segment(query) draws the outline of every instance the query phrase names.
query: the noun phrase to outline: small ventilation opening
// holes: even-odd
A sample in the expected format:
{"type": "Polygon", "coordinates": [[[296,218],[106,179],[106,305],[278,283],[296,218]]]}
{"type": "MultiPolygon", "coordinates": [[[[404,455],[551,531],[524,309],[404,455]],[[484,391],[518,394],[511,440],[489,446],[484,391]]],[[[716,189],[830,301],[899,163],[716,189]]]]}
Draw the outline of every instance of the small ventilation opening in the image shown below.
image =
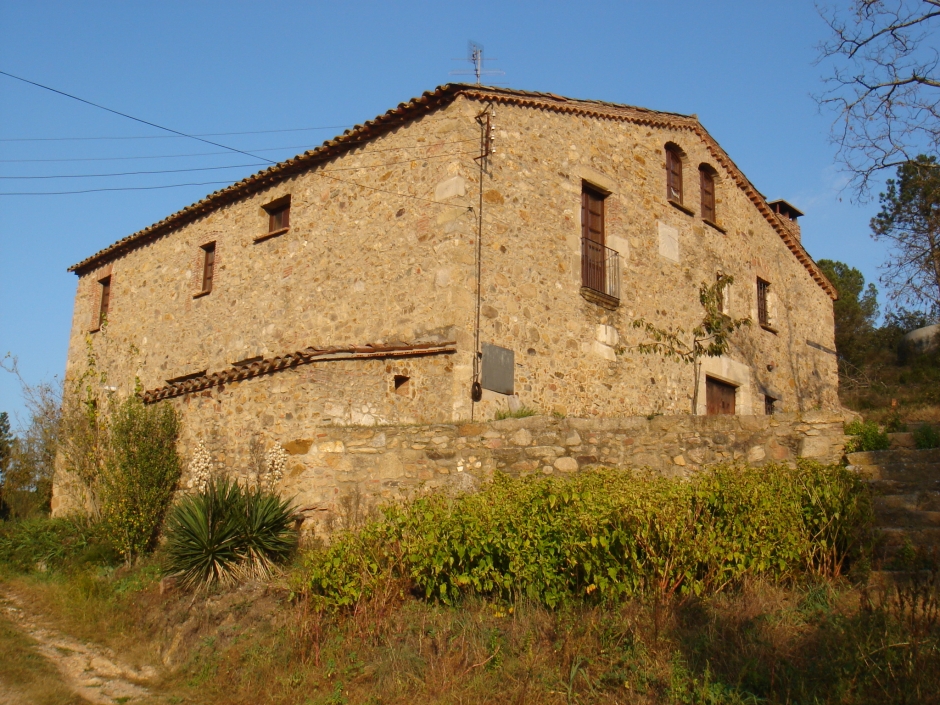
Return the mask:
{"type": "Polygon", "coordinates": [[[396,395],[408,396],[410,392],[410,377],[403,375],[394,375],[394,386],[396,395]]]}
{"type": "Polygon", "coordinates": [[[775,412],[775,403],[777,400],[773,397],[766,394],[764,398],[765,402],[765,415],[773,415],[775,412]]]}

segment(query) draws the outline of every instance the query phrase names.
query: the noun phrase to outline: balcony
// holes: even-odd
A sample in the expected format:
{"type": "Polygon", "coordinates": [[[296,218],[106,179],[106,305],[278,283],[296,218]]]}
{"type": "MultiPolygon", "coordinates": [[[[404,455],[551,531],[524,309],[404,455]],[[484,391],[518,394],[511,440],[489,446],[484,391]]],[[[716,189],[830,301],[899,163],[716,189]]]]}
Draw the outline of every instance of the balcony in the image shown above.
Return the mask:
{"type": "Polygon", "coordinates": [[[582,238],[581,258],[582,284],[581,295],[588,300],[608,308],[615,308],[619,305],[620,297],[620,260],[618,252],[592,240],[582,238]]]}

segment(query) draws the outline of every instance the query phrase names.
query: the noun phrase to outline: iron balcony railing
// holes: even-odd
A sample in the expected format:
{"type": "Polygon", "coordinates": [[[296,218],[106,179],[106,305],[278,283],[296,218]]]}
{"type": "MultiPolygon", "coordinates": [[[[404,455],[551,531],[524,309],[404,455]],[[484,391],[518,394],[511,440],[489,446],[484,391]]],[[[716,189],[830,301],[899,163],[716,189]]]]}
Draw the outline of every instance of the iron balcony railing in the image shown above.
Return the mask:
{"type": "Polygon", "coordinates": [[[582,237],[582,286],[619,302],[620,298],[620,262],[619,253],[597,242],[582,237]]]}

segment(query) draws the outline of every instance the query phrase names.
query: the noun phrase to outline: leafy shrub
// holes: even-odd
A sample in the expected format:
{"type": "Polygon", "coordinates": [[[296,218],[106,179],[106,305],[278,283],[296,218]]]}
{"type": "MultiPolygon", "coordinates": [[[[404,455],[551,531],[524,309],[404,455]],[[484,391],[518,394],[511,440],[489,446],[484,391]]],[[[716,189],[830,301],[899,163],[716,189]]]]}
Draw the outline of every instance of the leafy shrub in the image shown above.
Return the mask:
{"type": "Polygon", "coordinates": [[[494,420],[502,420],[512,418],[524,418],[538,415],[538,410],[525,406],[521,406],[520,408],[514,411],[508,410],[497,410],[494,417],[494,420]]]}
{"type": "Polygon", "coordinates": [[[928,449],[940,447],[940,433],[937,429],[926,423],[919,426],[913,433],[915,444],[918,449],[928,449]]]}
{"type": "Polygon", "coordinates": [[[100,499],[102,519],[109,530],[115,546],[127,561],[135,558],[152,546],[181,474],[181,464],[175,446],[180,432],[180,422],[176,411],[168,404],[145,405],[136,395],[132,395],[115,407],[109,422],[109,451],[98,481],[97,491],[100,499]]]}
{"type": "Polygon", "coordinates": [[[61,568],[73,563],[112,563],[117,557],[102,534],[101,528],[84,518],[33,518],[20,521],[0,522],[0,566],[5,566],[19,572],[31,572],[35,570],[51,570],[61,568]]]}
{"type": "Polygon", "coordinates": [[[297,535],[293,530],[293,515],[289,500],[282,500],[274,493],[259,487],[244,488],[234,481],[223,478],[210,480],[202,491],[182,498],[171,510],[166,526],[168,573],[178,575],[185,586],[196,587],[232,583],[240,577],[267,577],[274,565],[287,559],[295,548],[297,535]]]}
{"type": "Polygon", "coordinates": [[[873,422],[863,422],[858,419],[845,426],[845,434],[853,437],[846,442],[845,453],[884,450],[890,449],[890,442],[887,433],[880,431],[878,425],[873,422]]]}
{"type": "Polygon", "coordinates": [[[795,468],[777,464],[756,468],[723,466],[704,471],[688,481],[610,470],[586,472],[569,479],[549,478],[511,479],[500,474],[479,493],[453,498],[437,495],[422,497],[404,505],[385,508],[383,518],[367,523],[362,529],[337,535],[330,546],[307,553],[295,581],[295,589],[311,597],[320,607],[346,607],[399,583],[426,596],[452,604],[469,593],[513,601],[523,596],[552,608],[576,598],[615,599],[641,594],[700,594],[739,584],[748,575],[783,581],[801,570],[837,575],[860,549],[871,516],[867,492],[854,474],[841,467],[802,462],[795,468]]]}

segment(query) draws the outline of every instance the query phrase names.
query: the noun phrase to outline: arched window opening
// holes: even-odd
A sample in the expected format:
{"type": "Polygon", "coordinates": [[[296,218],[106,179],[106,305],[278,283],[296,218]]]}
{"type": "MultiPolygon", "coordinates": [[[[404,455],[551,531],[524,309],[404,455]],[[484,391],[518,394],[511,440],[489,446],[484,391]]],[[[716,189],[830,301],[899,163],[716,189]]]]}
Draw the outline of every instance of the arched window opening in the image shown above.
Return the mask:
{"type": "Polygon", "coordinates": [[[667,199],[674,202],[681,204],[683,203],[683,163],[682,154],[678,147],[672,144],[668,144],[665,151],[666,157],[667,181],[667,199]]]}

